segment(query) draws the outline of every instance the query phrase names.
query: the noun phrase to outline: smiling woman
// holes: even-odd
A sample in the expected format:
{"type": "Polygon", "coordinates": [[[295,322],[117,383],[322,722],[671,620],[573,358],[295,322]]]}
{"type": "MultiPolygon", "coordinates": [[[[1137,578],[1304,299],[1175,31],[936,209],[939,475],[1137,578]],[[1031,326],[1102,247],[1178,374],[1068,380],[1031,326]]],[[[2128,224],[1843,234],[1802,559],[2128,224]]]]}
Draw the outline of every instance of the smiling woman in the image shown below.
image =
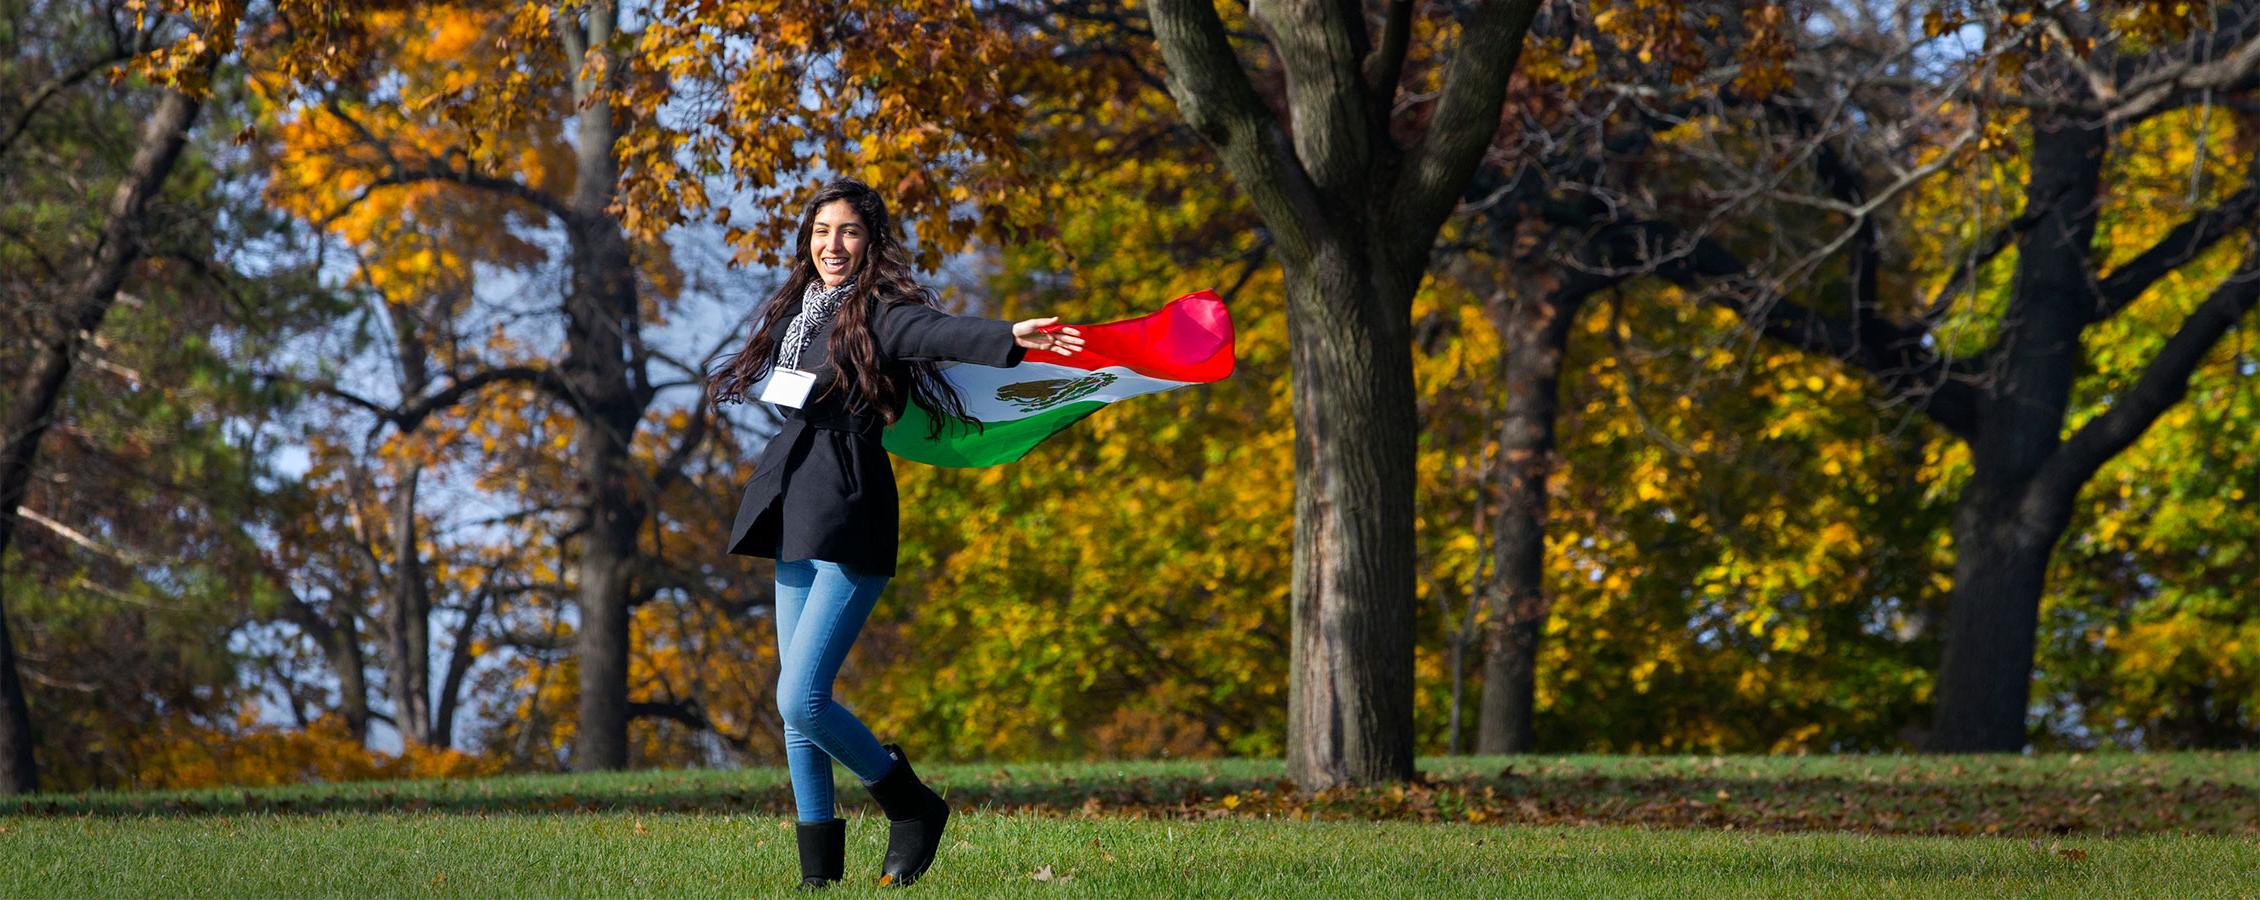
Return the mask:
{"type": "Polygon", "coordinates": [[[784,408],[785,424],[757,459],[726,546],[727,553],[776,559],[776,615],[780,673],[776,692],[797,808],[803,884],[819,887],[842,878],[845,822],[836,817],[831,762],[838,759],[863,781],[892,823],[882,883],[909,884],[930,866],[949,815],[949,807],[918,779],[899,746],[882,745],[855,715],[831,697],[836,674],[895,568],[899,520],[896,485],[881,435],[913,403],[938,412],[931,424],[937,434],[944,419],[967,420],[964,404],[936,367],[946,361],[1013,367],[1030,349],[1072,355],[1084,345],[1076,328],[1043,331],[1056,317],[1015,323],[949,315],[934,307],[932,293],[916,283],[881,197],[862,182],[840,178],[818,192],[803,212],[792,274],[767,303],[747,346],[719,372],[709,387],[717,403],[733,401],[767,377],[760,399],[784,408]]]}

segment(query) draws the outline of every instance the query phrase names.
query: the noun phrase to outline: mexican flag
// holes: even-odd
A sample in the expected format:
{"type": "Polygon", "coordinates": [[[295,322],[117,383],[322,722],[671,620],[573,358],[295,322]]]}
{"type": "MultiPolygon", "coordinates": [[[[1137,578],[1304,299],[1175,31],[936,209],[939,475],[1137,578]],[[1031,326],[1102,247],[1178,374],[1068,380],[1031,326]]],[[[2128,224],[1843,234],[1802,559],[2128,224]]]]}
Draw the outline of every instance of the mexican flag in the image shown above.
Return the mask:
{"type": "Polygon", "coordinates": [[[961,422],[946,423],[940,438],[928,438],[931,412],[914,403],[884,434],[884,447],[895,455],[938,467],[981,467],[1016,461],[1045,439],[1118,399],[1220,380],[1234,371],[1233,327],[1224,303],[1213,291],[1205,290],[1177,298],[1152,314],[1112,323],[1074,326],[1086,340],[1084,349],[1070,356],[1030,349],[1020,364],[1009,369],[957,363],[941,370],[943,378],[955,388],[968,414],[984,424],[977,430],[961,422]]]}

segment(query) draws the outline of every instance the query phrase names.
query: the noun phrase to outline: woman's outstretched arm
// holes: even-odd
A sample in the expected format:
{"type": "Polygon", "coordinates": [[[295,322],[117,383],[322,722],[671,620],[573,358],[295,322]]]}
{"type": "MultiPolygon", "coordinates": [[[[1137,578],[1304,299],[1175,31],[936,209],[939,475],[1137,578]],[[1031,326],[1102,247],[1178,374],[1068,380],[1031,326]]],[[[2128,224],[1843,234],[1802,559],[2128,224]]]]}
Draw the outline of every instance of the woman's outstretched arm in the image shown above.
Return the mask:
{"type": "Polygon", "coordinates": [[[1017,364],[1029,348],[1069,354],[1081,349],[1084,341],[1075,329],[1041,330],[1057,321],[1056,317],[1026,320],[1015,323],[970,316],[954,316],[926,304],[907,302],[880,302],[871,326],[882,353],[892,358],[919,361],[957,361],[1003,368],[1017,364]]]}

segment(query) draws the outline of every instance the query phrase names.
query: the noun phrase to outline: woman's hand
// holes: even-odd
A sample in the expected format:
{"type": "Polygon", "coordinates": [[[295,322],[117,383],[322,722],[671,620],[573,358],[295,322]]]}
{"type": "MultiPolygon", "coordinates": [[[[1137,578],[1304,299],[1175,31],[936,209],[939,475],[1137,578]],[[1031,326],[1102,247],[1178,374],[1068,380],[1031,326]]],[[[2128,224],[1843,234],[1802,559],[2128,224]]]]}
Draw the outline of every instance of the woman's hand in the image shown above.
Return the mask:
{"type": "Polygon", "coordinates": [[[1058,316],[1019,321],[1011,327],[1017,345],[1029,349],[1047,351],[1063,355],[1070,355],[1082,349],[1085,342],[1078,330],[1072,327],[1061,327],[1045,330],[1058,322],[1058,316]]]}

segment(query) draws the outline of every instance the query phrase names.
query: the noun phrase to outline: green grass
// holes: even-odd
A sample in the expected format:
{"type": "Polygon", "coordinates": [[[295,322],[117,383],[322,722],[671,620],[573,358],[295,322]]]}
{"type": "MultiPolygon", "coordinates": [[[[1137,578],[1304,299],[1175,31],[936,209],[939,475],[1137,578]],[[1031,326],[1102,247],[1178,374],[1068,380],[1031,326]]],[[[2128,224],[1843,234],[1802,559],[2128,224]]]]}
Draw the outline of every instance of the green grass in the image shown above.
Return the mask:
{"type": "MultiPolygon", "coordinates": [[[[1281,790],[1279,764],[1266,760],[922,766],[961,807],[933,875],[912,890],[928,895],[1243,896],[1759,895],[2260,896],[2260,756],[2184,755],[2088,757],[1475,758],[1424,760],[1425,786],[1307,794],[1281,790]],[[2068,804],[2036,815],[2017,807],[2068,804]]],[[[798,879],[781,770],[512,777],[464,782],[379,783],[166,793],[51,795],[0,802],[0,896],[775,895],[798,879]]],[[[870,893],[885,832],[842,773],[850,825],[849,894],[870,893]]]]}

